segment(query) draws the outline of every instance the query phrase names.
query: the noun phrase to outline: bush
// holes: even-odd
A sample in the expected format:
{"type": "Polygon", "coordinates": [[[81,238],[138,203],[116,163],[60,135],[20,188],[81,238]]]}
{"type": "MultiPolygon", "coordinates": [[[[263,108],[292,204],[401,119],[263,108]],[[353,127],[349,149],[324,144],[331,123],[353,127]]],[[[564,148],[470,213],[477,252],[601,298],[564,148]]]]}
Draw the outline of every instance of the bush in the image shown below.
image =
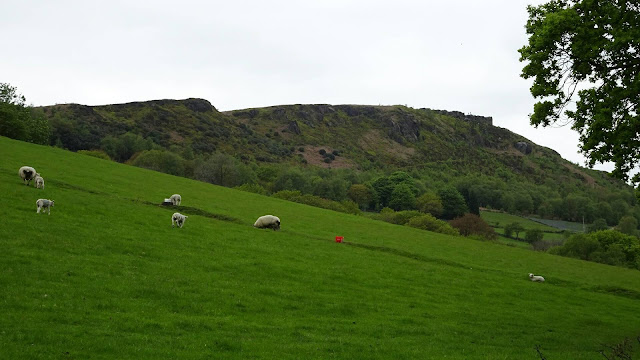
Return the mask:
{"type": "Polygon", "coordinates": [[[450,226],[447,222],[437,219],[429,214],[425,214],[413,217],[408,221],[407,225],[415,228],[451,235],[459,235],[458,230],[450,226]]]}
{"type": "Polygon", "coordinates": [[[319,152],[319,154],[324,156],[326,154],[326,150],[324,149],[320,149],[319,152]]]}
{"type": "Polygon", "coordinates": [[[526,231],[525,240],[527,242],[531,244],[543,240],[544,235],[542,231],[538,229],[530,229],[526,231]]]}
{"type": "Polygon", "coordinates": [[[79,150],[77,153],[102,159],[108,160],[112,160],[107,153],[101,150],[79,150]]]}
{"type": "Polygon", "coordinates": [[[489,240],[494,240],[498,237],[494,229],[488,225],[485,221],[475,214],[468,213],[463,216],[455,219],[450,222],[451,226],[459,231],[461,235],[466,236],[476,235],[484,239],[489,240]]]}
{"type": "Polygon", "coordinates": [[[168,151],[158,150],[148,150],[138,154],[132,162],[132,165],[149,169],[177,176],[184,176],[185,171],[184,160],[178,155],[168,151]]]}
{"type": "Polygon", "coordinates": [[[258,184],[242,184],[244,185],[237,186],[233,189],[241,190],[242,191],[254,193],[262,195],[266,195],[267,194],[267,190],[265,188],[258,184]]]}

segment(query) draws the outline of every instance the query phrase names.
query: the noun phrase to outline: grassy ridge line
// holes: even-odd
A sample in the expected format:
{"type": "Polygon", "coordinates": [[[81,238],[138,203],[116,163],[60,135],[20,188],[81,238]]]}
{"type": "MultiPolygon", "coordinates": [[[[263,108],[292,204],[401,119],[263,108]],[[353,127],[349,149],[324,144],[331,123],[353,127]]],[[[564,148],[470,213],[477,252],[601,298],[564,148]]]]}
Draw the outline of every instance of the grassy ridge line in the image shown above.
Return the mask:
{"type": "Polygon", "coordinates": [[[637,301],[610,293],[598,293],[596,287],[613,287],[633,292],[640,288],[638,272],[436,234],[333,212],[115,164],[73,154],[0,138],[0,153],[13,155],[0,165],[0,189],[6,194],[0,209],[3,271],[0,275],[0,300],[4,315],[0,320],[0,347],[8,358],[49,358],[59,356],[83,358],[404,358],[429,357],[474,358],[537,358],[532,346],[539,342],[549,358],[599,358],[598,343],[612,343],[637,332],[637,301]],[[189,218],[184,229],[171,229],[167,209],[148,205],[180,191],[187,206],[214,214],[224,214],[243,222],[221,221],[198,215],[189,218]],[[76,185],[96,193],[52,186],[43,191],[19,185],[18,166],[30,163],[48,179],[76,185]],[[283,218],[282,232],[259,231],[250,227],[256,216],[271,212],[283,218]],[[35,214],[35,200],[38,196],[57,199],[51,216],[35,214]],[[550,279],[542,288],[524,279],[533,266],[550,279]],[[332,242],[338,233],[357,246],[343,246],[332,242]]]}

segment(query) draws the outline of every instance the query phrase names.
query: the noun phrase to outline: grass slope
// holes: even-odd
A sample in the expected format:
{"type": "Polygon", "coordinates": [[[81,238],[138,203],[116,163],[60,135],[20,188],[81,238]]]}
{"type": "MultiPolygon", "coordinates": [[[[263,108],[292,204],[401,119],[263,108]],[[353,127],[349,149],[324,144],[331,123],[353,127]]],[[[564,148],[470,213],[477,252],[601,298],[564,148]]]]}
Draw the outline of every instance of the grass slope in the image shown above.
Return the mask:
{"type": "Polygon", "coordinates": [[[3,359],[76,358],[80,359],[237,358],[321,359],[334,358],[410,359],[415,358],[505,359],[538,359],[534,346],[539,343],[547,359],[601,358],[597,350],[640,332],[640,272],[418,230],[237,191],[55,149],[0,138],[0,190],[2,194],[0,235],[0,347],[3,359]],[[184,199],[180,211],[190,216],[183,229],[170,228],[171,210],[154,205],[177,191],[184,199]],[[24,164],[34,166],[46,180],[45,190],[22,185],[16,171],[24,164]],[[273,212],[282,219],[282,231],[256,230],[251,225],[257,216],[273,212]],[[50,216],[34,213],[37,198],[56,200],[50,216]],[[545,284],[532,283],[526,278],[529,271],[545,275],[545,284]],[[343,235],[347,243],[335,244],[334,235],[343,235]]]}

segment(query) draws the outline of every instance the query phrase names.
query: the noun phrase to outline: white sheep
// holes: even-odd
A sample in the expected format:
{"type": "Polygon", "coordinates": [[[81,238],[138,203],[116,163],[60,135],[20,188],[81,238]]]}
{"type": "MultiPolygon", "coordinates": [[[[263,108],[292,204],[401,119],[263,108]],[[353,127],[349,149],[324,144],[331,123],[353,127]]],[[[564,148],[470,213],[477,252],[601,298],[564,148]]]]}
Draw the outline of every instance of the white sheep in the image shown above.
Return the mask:
{"type": "Polygon", "coordinates": [[[181,196],[178,194],[173,194],[169,199],[173,205],[179,206],[181,203],[181,196]]]}
{"type": "Polygon", "coordinates": [[[183,215],[177,212],[172,215],[172,226],[173,228],[176,224],[177,225],[181,228],[183,227],[185,221],[188,216],[183,215]]]}
{"type": "Polygon", "coordinates": [[[41,189],[39,188],[44,189],[44,180],[38,173],[37,176],[35,178],[35,184],[36,188],[41,189]]]}
{"type": "Polygon", "coordinates": [[[529,277],[531,281],[536,282],[543,282],[545,281],[544,277],[540,276],[537,276],[531,273],[529,273],[529,277]]]}
{"type": "Polygon", "coordinates": [[[280,220],[278,217],[271,215],[265,215],[260,217],[256,220],[256,221],[253,226],[257,228],[271,228],[275,231],[280,229],[280,220]]]}
{"type": "Polygon", "coordinates": [[[19,170],[19,175],[22,179],[24,184],[29,185],[30,181],[35,179],[36,176],[39,175],[33,167],[27,166],[22,166],[19,170]]]}
{"type": "Polygon", "coordinates": [[[50,215],[50,210],[54,205],[54,200],[43,199],[39,199],[36,201],[37,209],[37,213],[40,213],[41,209],[42,211],[43,212],[48,211],[48,215],[50,215]]]}

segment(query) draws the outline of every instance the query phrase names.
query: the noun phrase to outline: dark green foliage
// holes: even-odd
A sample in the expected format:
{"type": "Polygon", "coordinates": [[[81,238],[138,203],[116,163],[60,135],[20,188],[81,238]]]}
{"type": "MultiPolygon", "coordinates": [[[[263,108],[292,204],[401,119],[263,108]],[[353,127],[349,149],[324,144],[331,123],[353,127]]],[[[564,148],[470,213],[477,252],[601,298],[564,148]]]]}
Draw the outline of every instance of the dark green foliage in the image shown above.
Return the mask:
{"type": "Polygon", "coordinates": [[[538,229],[527,229],[526,232],[525,237],[525,241],[531,244],[538,242],[542,240],[544,235],[542,231],[538,229]]]}
{"type": "Polygon", "coordinates": [[[461,216],[468,212],[468,208],[465,201],[463,196],[453,187],[446,187],[438,191],[438,195],[442,202],[443,207],[442,216],[445,219],[453,219],[461,216]]]}
{"type": "Polygon", "coordinates": [[[625,216],[620,219],[620,221],[615,229],[622,233],[633,236],[638,236],[638,221],[632,216],[625,216]]]}
{"type": "Polygon", "coordinates": [[[588,228],[588,232],[594,232],[608,229],[609,228],[605,219],[601,218],[597,218],[588,228]]]}
{"type": "Polygon", "coordinates": [[[197,179],[221,186],[233,187],[248,183],[254,183],[257,179],[255,173],[248,167],[236,159],[228,155],[222,154],[214,154],[195,168],[194,174],[197,179]]]}
{"type": "MultiPolygon", "coordinates": [[[[554,0],[538,6],[528,6],[529,19],[525,27],[530,40],[527,45],[520,49],[521,61],[529,62],[522,70],[523,78],[534,78],[531,95],[542,100],[535,104],[530,120],[532,125],[547,126],[556,122],[567,123],[562,117],[568,118],[574,130],[579,131],[582,151],[587,157],[590,165],[600,162],[612,161],[615,165],[613,175],[621,179],[627,179],[630,170],[637,166],[640,155],[640,129],[637,125],[639,121],[640,91],[640,50],[640,11],[636,2],[628,1],[554,0]],[[575,100],[575,108],[566,106],[575,100]]],[[[640,182],[640,174],[632,179],[636,183],[640,182]]]]}
{"type": "Polygon", "coordinates": [[[323,155],[327,154],[326,150],[324,149],[320,149],[319,152],[319,154],[325,156],[323,155]]]}
{"type": "Polygon", "coordinates": [[[363,210],[367,209],[367,208],[374,198],[374,191],[372,187],[364,184],[354,184],[349,187],[348,192],[348,197],[357,204],[363,210]]]}
{"type": "Polygon", "coordinates": [[[131,163],[132,165],[149,169],[177,176],[185,176],[185,160],[178,155],[168,151],[160,150],[146,150],[139,154],[131,163]]]}
{"type": "Polygon", "coordinates": [[[585,260],[599,262],[612,265],[625,266],[633,268],[640,269],[640,240],[636,237],[627,235],[615,230],[603,230],[591,233],[572,235],[563,246],[553,248],[549,251],[554,254],[578,258],[585,260]]]}
{"type": "Polygon", "coordinates": [[[396,186],[392,192],[390,201],[389,202],[389,206],[396,211],[404,210],[408,210],[415,209],[416,199],[411,187],[407,184],[403,183],[396,186]]]}
{"type": "Polygon", "coordinates": [[[41,109],[34,109],[25,105],[26,100],[24,96],[18,93],[16,88],[7,83],[0,83],[0,135],[19,140],[40,144],[48,144],[50,135],[50,126],[41,109]]]}
{"type": "Polygon", "coordinates": [[[519,233],[525,230],[523,226],[518,222],[512,222],[514,223],[507,224],[504,229],[504,232],[505,236],[510,237],[515,233],[516,237],[516,239],[519,239],[519,233]]]}
{"type": "Polygon", "coordinates": [[[142,151],[152,149],[154,145],[153,141],[149,139],[145,139],[141,136],[130,132],[128,132],[116,137],[106,136],[101,142],[101,149],[105,151],[113,160],[120,162],[124,162],[130,159],[135,154],[142,151]]]}

